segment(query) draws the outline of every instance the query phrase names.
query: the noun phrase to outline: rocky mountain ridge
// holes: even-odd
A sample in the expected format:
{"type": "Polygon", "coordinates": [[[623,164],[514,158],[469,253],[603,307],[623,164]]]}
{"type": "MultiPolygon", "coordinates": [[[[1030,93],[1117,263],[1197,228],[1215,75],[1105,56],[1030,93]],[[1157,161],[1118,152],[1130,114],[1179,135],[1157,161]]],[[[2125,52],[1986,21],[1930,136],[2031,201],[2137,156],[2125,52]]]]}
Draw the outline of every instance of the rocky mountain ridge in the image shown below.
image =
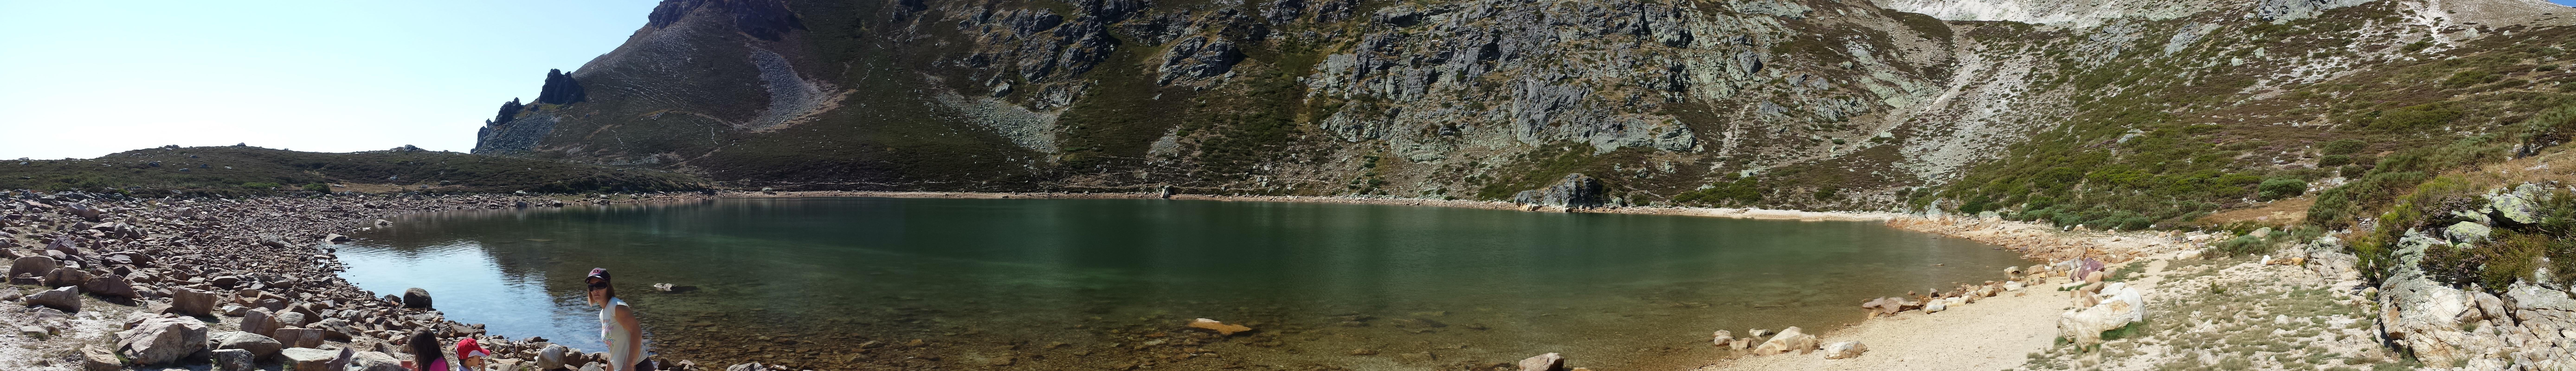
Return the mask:
{"type": "Polygon", "coordinates": [[[1133,191],[1169,187],[1188,193],[1306,195],[1357,194],[1500,200],[1553,185],[1572,173],[1600,180],[1605,203],[1883,210],[2027,211],[2065,209],[2073,224],[2168,225],[2262,200],[2253,184],[2272,180],[2331,185],[2350,178],[2320,161],[2323,142],[2359,138],[2374,152],[2449,141],[2516,118],[2515,102],[2392,130],[2371,126],[2392,109],[2505,94],[2518,101],[2558,99],[2564,74],[2530,66],[2561,64],[2550,36],[2565,33],[2564,7],[2531,0],[2040,2],[2010,1],[1608,1],[1604,2],[1279,0],[1273,1],[765,1],[671,0],[628,43],[566,76],[587,101],[510,106],[482,133],[477,152],[680,169],[743,186],[792,189],[1133,191]],[[2417,74],[2514,68],[2515,88],[2426,86],[2417,74]],[[2069,157],[2138,163],[2140,183],[2090,168],[2051,176],[2069,157]],[[2126,192],[2169,201],[2147,206],[2081,195],[2126,192]],[[2167,159],[2141,159],[2140,143],[2181,146],[2167,159]],[[2021,195],[2047,186],[2084,190],[2035,200],[2021,195]],[[2501,53],[2506,60],[2469,67],[2451,61],[2501,53]]]}

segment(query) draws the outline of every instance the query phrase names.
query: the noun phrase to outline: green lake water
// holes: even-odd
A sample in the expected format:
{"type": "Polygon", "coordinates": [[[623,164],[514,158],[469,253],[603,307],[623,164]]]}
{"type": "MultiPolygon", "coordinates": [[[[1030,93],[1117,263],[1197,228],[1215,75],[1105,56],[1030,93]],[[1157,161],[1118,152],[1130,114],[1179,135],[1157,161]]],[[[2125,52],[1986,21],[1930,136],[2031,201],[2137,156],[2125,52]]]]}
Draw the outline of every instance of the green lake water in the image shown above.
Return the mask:
{"type": "Polygon", "coordinates": [[[2003,267],[2029,263],[1991,245],[1890,228],[1871,222],[1816,222],[1350,204],[1101,199],[786,198],[446,212],[408,215],[340,249],[350,281],[378,293],[425,287],[450,320],[489,324],[492,332],[516,339],[534,335],[590,351],[599,350],[595,309],[583,306],[580,279],[592,267],[610,268],[624,297],[641,313],[654,349],[707,364],[759,361],[810,369],[1136,369],[1357,370],[1459,369],[1549,352],[1565,353],[1573,366],[1620,370],[1686,368],[1731,355],[1706,343],[1711,331],[1798,326],[1820,332],[1859,321],[1865,299],[1998,278],[2003,267]],[[1247,324],[1257,330],[1224,338],[1183,326],[1195,317],[1247,324]],[[695,286],[696,292],[656,293],[653,282],[695,286]]]}

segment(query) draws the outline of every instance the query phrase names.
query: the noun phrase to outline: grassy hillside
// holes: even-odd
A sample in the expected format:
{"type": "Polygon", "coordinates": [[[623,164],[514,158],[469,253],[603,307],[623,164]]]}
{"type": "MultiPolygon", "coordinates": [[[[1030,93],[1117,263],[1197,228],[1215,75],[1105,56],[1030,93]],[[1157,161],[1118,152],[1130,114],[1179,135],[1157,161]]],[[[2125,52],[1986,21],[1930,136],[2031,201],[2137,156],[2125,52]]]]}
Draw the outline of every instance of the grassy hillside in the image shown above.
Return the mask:
{"type": "Polygon", "coordinates": [[[421,150],[408,147],[391,150],[344,153],[304,152],[240,146],[182,148],[173,146],[122,152],[91,159],[39,160],[12,160],[0,163],[0,189],[24,189],[48,191],[78,190],[104,193],[161,194],[173,191],[221,195],[272,194],[323,190],[334,184],[398,185],[402,188],[432,192],[506,192],[522,190],[553,193],[675,191],[706,189],[706,183],[697,177],[671,172],[564,163],[555,161],[421,150]]]}

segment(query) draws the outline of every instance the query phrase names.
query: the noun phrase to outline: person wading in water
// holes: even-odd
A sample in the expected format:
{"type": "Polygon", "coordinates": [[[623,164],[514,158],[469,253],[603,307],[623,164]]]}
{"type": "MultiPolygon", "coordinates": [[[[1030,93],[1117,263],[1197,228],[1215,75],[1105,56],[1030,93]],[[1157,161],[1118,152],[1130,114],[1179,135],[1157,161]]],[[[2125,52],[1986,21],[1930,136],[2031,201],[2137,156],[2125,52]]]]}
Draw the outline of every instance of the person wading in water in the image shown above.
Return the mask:
{"type": "Polygon", "coordinates": [[[588,285],[588,296],[590,304],[603,308],[600,318],[603,340],[607,346],[607,362],[611,371],[635,371],[652,369],[651,365],[646,364],[640,325],[632,310],[623,300],[616,297],[610,283],[610,274],[603,268],[594,268],[584,280],[588,285]]]}

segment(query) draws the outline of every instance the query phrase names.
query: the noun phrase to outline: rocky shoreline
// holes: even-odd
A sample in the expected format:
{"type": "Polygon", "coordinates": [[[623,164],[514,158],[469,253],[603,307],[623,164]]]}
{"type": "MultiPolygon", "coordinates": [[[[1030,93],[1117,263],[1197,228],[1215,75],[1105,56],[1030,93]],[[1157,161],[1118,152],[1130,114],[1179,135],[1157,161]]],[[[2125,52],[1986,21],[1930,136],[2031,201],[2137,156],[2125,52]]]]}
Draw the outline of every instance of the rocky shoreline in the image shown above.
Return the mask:
{"type": "MultiPolygon", "coordinates": [[[[429,293],[413,292],[400,296],[361,290],[336,275],[346,267],[337,261],[330,244],[390,223],[380,218],[404,214],[453,210],[559,206],[566,204],[700,200],[708,195],[688,193],[640,194],[589,197],[526,195],[333,195],[306,197],[204,198],[136,198],[128,195],[15,191],[0,200],[0,258],[12,259],[11,286],[0,292],[13,306],[0,314],[0,321],[19,324],[18,336],[0,337],[0,367],[16,370],[109,370],[197,364],[216,359],[216,371],[295,365],[316,369],[343,348],[356,350],[350,368],[390,371],[400,369],[402,335],[431,330],[449,339],[471,336],[495,352],[498,365],[580,366],[598,358],[538,339],[509,339],[485,332],[482,325],[450,322],[431,305],[429,293]],[[21,288],[42,288],[31,294],[21,288]]],[[[662,363],[672,369],[701,369],[692,362],[670,358],[662,363]]]]}

